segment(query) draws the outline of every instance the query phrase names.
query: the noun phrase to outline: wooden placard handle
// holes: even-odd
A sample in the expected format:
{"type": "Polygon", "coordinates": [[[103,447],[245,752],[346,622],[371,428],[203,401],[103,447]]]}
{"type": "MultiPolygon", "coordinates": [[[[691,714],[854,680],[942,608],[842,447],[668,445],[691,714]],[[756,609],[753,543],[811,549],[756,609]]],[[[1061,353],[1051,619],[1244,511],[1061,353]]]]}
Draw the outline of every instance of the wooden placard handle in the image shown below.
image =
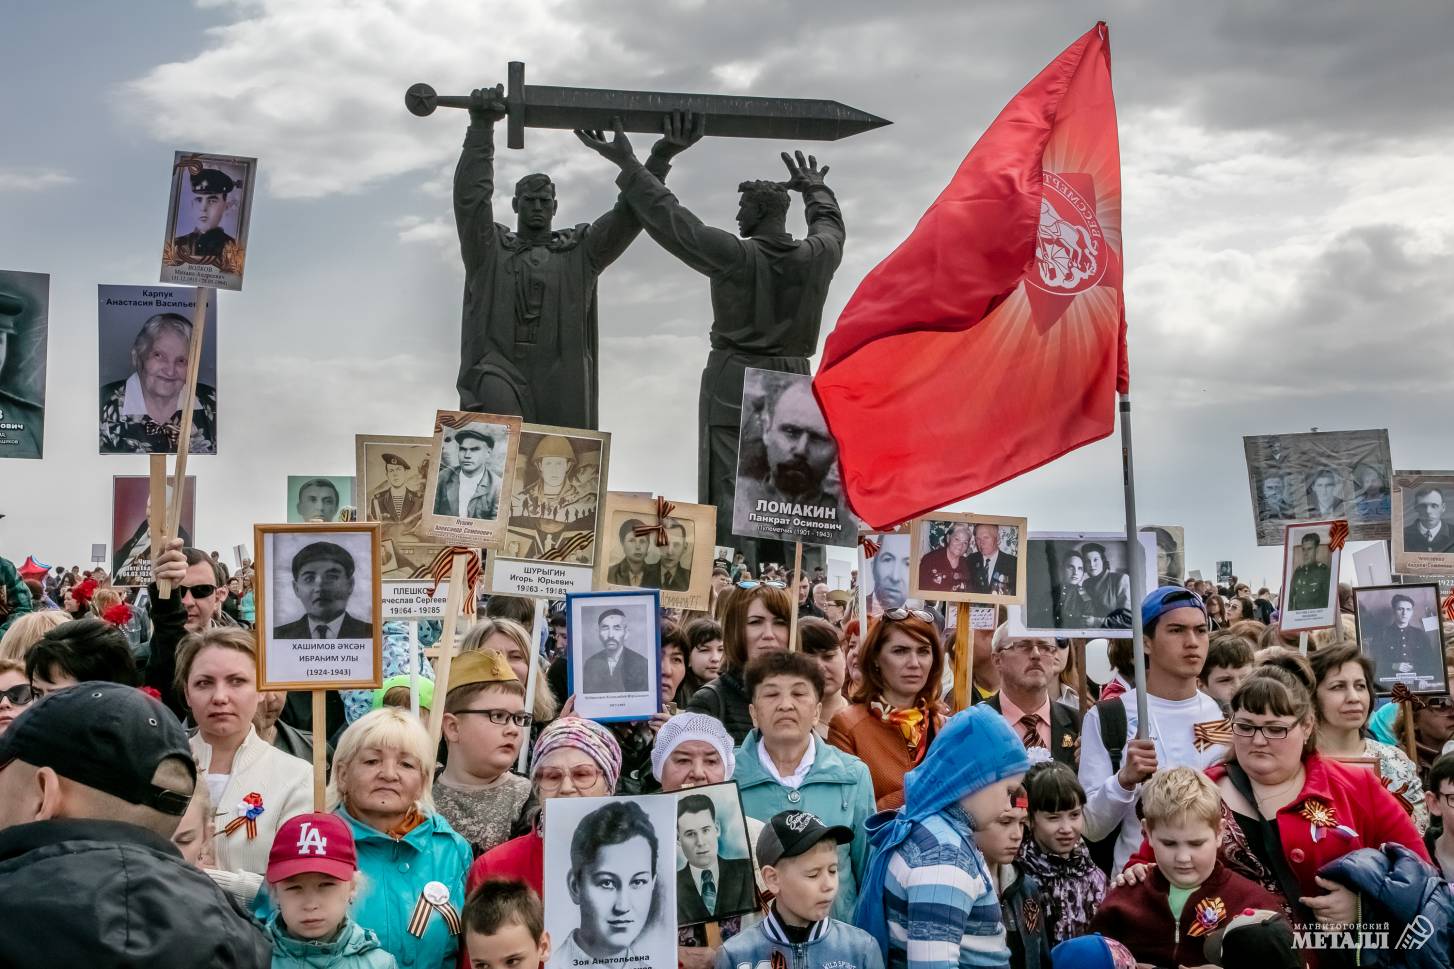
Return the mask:
{"type": "Polygon", "coordinates": [[[960,603],[956,610],[956,618],[953,687],[953,708],[956,713],[969,708],[970,702],[973,638],[971,626],[972,606],[967,603],[960,603]]]}
{"type": "Polygon", "coordinates": [[[315,812],[325,812],[327,767],[326,753],[327,745],[326,704],[326,691],[314,690],[312,694],[312,747],[314,806],[315,812]]]}
{"type": "Polygon", "coordinates": [[[157,582],[159,598],[170,599],[172,592],[170,581],[156,581],[154,573],[156,561],[166,548],[167,490],[166,456],[162,454],[150,454],[149,470],[148,526],[150,535],[151,555],[153,566],[153,580],[157,582]]]}
{"type": "MultiPolygon", "coordinates": [[[[465,603],[468,589],[467,572],[471,553],[458,553],[453,558],[442,634],[438,645],[440,649],[435,672],[436,700],[430,712],[429,728],[432,750],[437,748],[442,732],[442,719],[444,712],[443,698],[448,689],[449,675],[454,653],[455,636],[458,618],[465,603]]],[[[470,606],[473,611],[473,601],[470,606]]]]}
{"type": "Polygon", "coordinates": [[[803,546],[801,541],[795,543],[794,558],[794,564],[791,576],[794,586],[790,593],[790,624],[789,651],[796,651],[798,647],[799,588],[802,580],[802,558],[803,546]]]}
{"type": "MultiPolygon", "coordinates": [[[[170,539],[178,536],[185,497],[185,484],[198,376],[206,328],[207,310],[215,295],[213,287],[197,287],[192,323],[193,327],[189,351],[187,380],[180,401],[180,418],[173,488],[166,514],[165,538],[170,539]]],[[[159,587],[159,594],[169,598],[170,588],[165,592],[159,587]]]]}

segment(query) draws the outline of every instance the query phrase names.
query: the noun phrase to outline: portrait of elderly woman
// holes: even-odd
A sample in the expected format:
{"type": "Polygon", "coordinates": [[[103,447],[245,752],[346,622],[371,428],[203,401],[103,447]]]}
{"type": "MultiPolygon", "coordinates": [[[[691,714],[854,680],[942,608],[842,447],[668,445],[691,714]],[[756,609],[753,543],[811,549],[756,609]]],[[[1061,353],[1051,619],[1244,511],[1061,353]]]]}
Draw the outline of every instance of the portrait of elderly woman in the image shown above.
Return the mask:
{"type": "MultiPolygon", "coordinates": [[[[148,317],[137,332],[129,353],[130,372],[125,378],[104,384],[101,389],[100,430],[100,453],[176,453],[181,421],[181,400],[186,383],[193,327],[188,317],[168,311],[148,317]]],[[[199,380],[193,405],[190,441],[191,454],[216,454],[216,395],[215,388],[199,380]]],[[[107,373],[105,303],[103,296],[103,347],[102,374],[107,373]]]]}

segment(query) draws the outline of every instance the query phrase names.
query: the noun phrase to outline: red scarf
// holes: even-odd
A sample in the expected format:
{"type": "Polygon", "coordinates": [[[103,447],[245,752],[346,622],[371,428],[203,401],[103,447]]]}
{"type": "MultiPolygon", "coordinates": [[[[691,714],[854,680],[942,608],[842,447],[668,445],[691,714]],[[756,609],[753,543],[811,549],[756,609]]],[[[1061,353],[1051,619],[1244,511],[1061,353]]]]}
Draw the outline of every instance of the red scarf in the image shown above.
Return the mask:
{"type": "Polygon", "coordinates": [[[920,699],[914,706],[907,708],[895,708],[881,697],[869,702],[869,709],[884,723],[896,727],[902,734],[910,751],[912,762],[917,764],[925,752],[937,729],[937,711],[930,708],[926,701],[920,699]]]}

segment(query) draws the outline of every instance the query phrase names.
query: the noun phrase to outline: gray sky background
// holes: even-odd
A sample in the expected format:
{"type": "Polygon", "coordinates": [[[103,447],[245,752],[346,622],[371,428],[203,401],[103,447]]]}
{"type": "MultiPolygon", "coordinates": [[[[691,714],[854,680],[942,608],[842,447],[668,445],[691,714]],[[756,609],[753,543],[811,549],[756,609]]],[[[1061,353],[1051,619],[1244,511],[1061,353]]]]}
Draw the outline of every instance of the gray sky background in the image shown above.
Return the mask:
{"type": "MultiPolygon", "coordinates": [[[[829,163],[848,227],[847,255],[831,291],[823,336],[864,273],[901,241],[1003,104],[1099,16],[1109,19],[1122,144],[1128,309],[1141,522],[1185,525],[1191,569],[1230,557],[1243,578],[1277,584],[1281,550],[1255,549],[1241,435],[1387,426],[1396,467],[1454,466],[1448,413],[1454,211],[1446,185],[1454,128],[1447,70],[1454,11],[1444,0],[1371,5],[1350,0],[1197,4],[1003,2],[737,1],[219,0],[56,3],[22,0],[7,7],[0,165],[0,267],[53,274],[46,460],[0,464],[0,554],[75,564],[109,534],[111,475],[146,473],[145,458],[96,455],[96,284],[156,282],[174,148],[258,156],[262,183],[254,204],[244,291],[220,294],[220,456],[195,458],[200,544],[221,550],[251,539],[252,523],[284,520],[287,474],[352,474],[355,433],[426,434],[435,408],[453,406],[462,280],[448,193],[466,117],[450,110],[419,120],[403,111],[402,90],[419,79],[448,94],[503,80],[506,60],[524,60],[532,83],[833,98],[894,120],[894,126],[834,144],[804,145],[829,163]]],[[[695,499],[695,398],[710,317],[706,282],[641,238],[600,282],[602,429],[612,432],[611,487],[695,499]]],[[[1118,444],[1113,437],[965,503],[979,512],[1027,515],[1033,531],[1121,529],[1118,444]]],[[[550,171],[559,185],[561,224],[592,220],[613,202],[612,168],[564,132],[530,131],[525,152],[499,151],[497,212],[507,212],[509,186],[526,171],[550,171]]],[[[782,175],[777,142],[708,140],[679,158],[670,185],[706,221],[731,227],[739,180],[782,175]]],[[[938,440],[931,415],[904,433],[972,455],[976,442],[938,440]]],[[[964,406],[973,406],[975,362],[964,360],[964,406]]]]}

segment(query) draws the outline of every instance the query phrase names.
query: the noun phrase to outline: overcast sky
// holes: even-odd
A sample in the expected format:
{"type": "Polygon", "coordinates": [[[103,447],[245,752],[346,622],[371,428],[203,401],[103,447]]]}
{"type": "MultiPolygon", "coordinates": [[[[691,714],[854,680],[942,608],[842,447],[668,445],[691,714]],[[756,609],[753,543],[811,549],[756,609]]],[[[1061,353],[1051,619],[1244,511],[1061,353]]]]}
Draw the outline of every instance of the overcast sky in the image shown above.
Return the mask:
{"type": "MultiPolygon", "coordinates": [[[[220,294],[219,456],[191,459],[199,481],[198,539],[208,549],[251,541],[252,523],[283,520],[287,474],[352,474],[355,433],[427,434],[434,409],[454,406],[462,278],[448,192],[466,117],[449,110],[421,120],[404,112],[402,90],[420,79],[449,94],[503,80],[507,60],[523,60],[532,83],[833,98],[893,120],[893,126],[833,144],[805,146],[829,163],[848,229],[847,254],[831,288],[823,336],[864,273],[899,243],[1006,100],[1099,16],[1109,19],[1123,158],[1125,261],[1141,521],[1185,525],[1192,569],[1230,558],[1243,578],[1275,584],[1281,551],[1255,548],[1242,435],[1387,426],[1396,467],[1449,468],[1454,209],[1448,188],[1454,109],[1447,85],[1454,10],[1445,0],[1370,5],[1354,0],[1196,4],[826,0],[802,3],[614,0],[219,0],[56,3],[22,0],[7,6],[0,163],[0,267],[53,274],[45,461],[0,462],[0,555],[76,564],[109,535],[111,475],[146,473],[145,458],[97,456],[96,285],[156,282],[173,149],[243,154],[261,159],[244,291],[220,294]]],[[[695,501],[695,402],[710,318],[707,283],[641,238],[600,281],[602,429],[612,433],[611,486],[695,501]]],[[[1120,530],[1119,444],[1104,440],[964,504],[970,510],[1028,516],[1032,530],[1120,530]]],[[[556,177],[562,225],[591,220],[613,203],[612,168],[565,132],[529,130],[523,152],[500,150],[498,185],[538,169],[556,177]]],[[[780,176],[779,142],[708,140],[678,159],[670,184],[704,220],[731,227],[739,180],[780,176]]],[[[976,442],[936,440],[933,414],[904,433],[972,456],[976,442]]],[[[965,401],[975,392],[974,361],[964,361],[965,401]]]]}

